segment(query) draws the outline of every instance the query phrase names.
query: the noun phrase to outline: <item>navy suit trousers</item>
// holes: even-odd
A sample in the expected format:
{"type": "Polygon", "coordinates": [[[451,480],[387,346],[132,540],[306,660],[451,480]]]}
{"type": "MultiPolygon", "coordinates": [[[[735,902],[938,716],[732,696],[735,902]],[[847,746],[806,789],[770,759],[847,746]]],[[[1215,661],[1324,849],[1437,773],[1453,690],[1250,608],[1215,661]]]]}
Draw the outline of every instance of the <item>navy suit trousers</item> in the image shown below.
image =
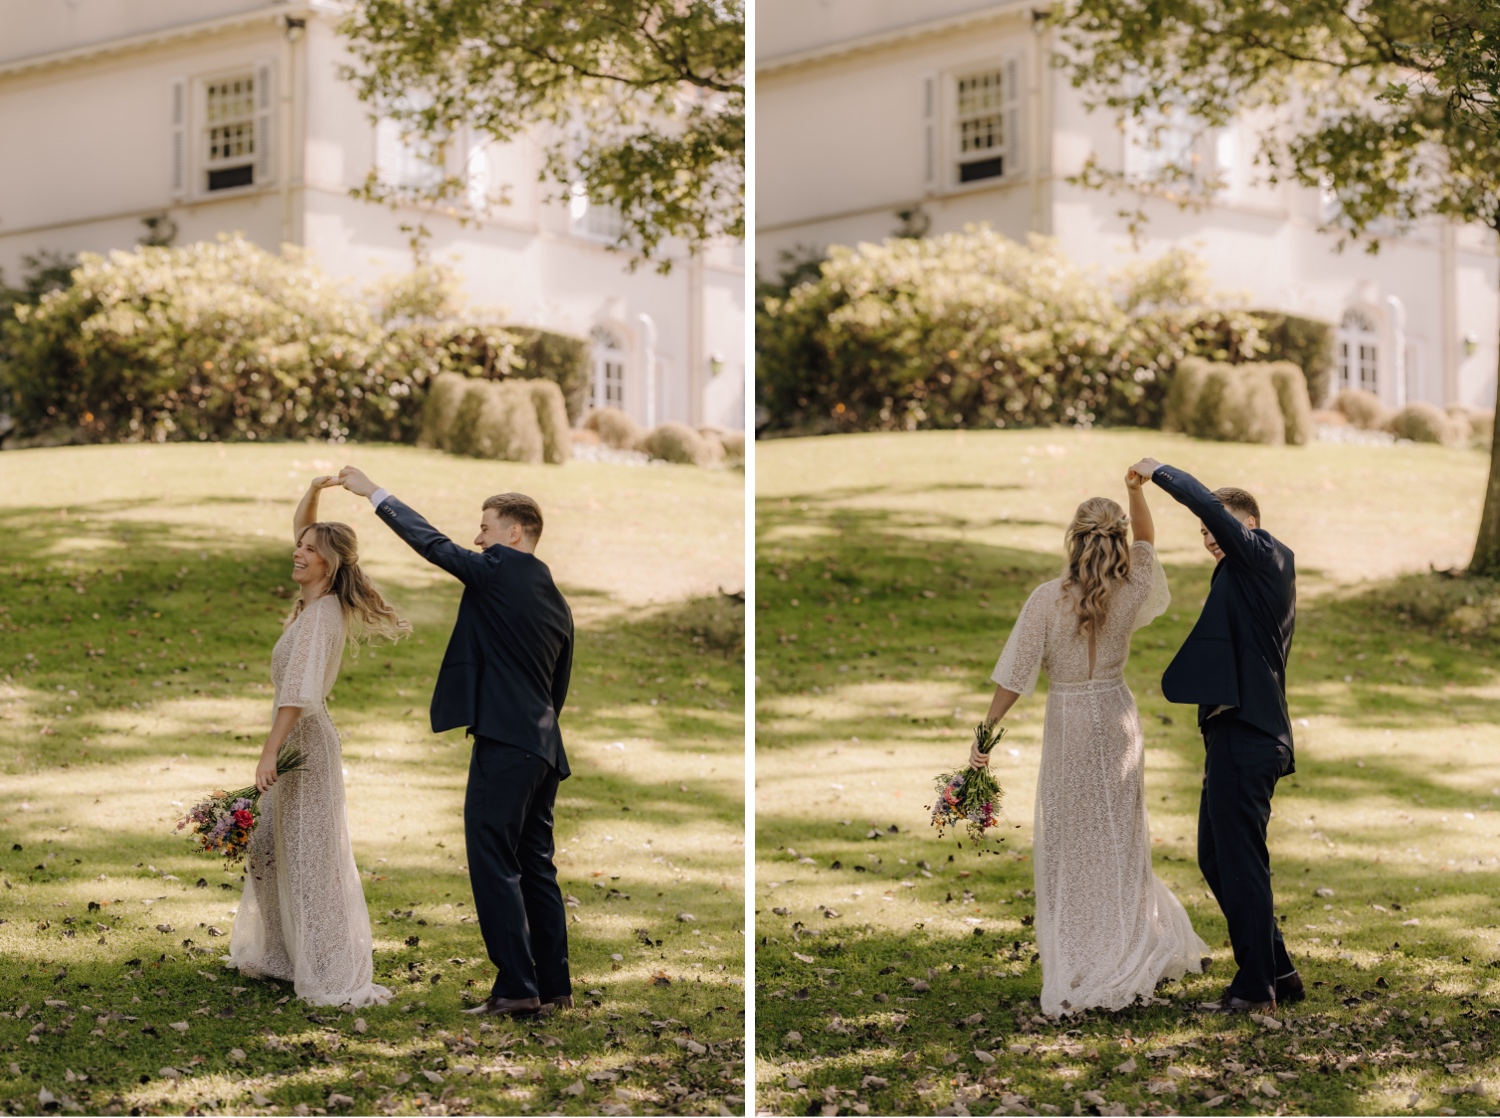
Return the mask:
{"type": "Polygon", "coordinates": [[[498,970],[491,996],[515,999],[538,997],[543,1001],[571,994],[565,907],[554,864],[553,810],[560,779],[558,770],[537,754],[487,738],[475,736],[464,808],[467,857],[477,916],[489,958],[498,970]]]}
{"type": "Polygon", "coordinates": [[[1256,1003],[1273,999],[1275,980],[1295,972],[1275,918],[1269,857],[1266,839],[1275,785],[1291,764],[1291,751],[1275,737],[1226,713],[1209,719],[1203,726],[1206,747],[1205,776],[1200,804],[1197,863],[1225,916],[1238,972],[1229,986],[1229,994],[1256,1003]]]}

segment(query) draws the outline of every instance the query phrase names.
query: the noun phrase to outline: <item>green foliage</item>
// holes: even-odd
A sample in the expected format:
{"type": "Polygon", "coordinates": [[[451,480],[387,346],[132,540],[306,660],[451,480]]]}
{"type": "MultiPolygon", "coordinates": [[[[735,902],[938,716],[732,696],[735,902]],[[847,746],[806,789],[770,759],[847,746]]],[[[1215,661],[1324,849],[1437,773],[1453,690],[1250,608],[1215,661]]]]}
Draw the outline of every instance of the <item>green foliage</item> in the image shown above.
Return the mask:
{"type": "MultiPolygon", "coordinates": [[[[1499,83],[1491,46],[1500,27],[1500,16],[1487,0],[1417,0],[1363,5],[1356,20],[1340,5],[1267,6],[1254,0],[1142,7],[1101,0],[1082,0],[1058,15],[1072,83],[1085,90],[1090,102],[1145,124],[1182,112],[1209,129],[1251,110],[1258,114],[1259,158],[1275,180],[1290,179],[1308,187],[1332,190],[1340,209],[1332,225],[1349,236],[1362,236],[1381,218],[1405,226],[1432,215],[1495,226],[1500,220],[1500,171],[1487,151],[1500,115],[1499,83]]],[[[1168,169],[1154,179],[1128,185],[1180,189],[1182,184],[1168,169]]],[[[1094,166],[1094,182],[1125,186],[1121,177],[1094,166]]]]}
{"type": "Polygon", "coordinates": [[[1399,438],[1409,439],[1416,442],[1433,443],[1451,446],[1461,445],[1468,440],[1468,423],[1454,420],[1443,410],[1427,402],[1417,401],[1408,404],[1390,416],[1385,423],[1385,428],[1399,438]]]}
{"type": "Polygon", "coordinates": [[[1343,414],[1352,426],[1366,430],[1383,430],[1391,417],[1391,410],[1373,393],[1361,390],[1347,389],[1340,392],[1334,400],[1334,409],[1343,414]]]}
{"type": "Polygon", "coordinates": [[[529,326],[513,326],[506,329],[515,338],[521,369],[527,378],[553,381],[561,388],[566,406],[569,423],[577,423],[584,415],[590,392],[593,368],[590,345],[585,339],[529,326]]]}
{"type": "Polygon", "coordinates": [[[459,373],[445,372],[437,375],[430,384],[422,415],[422,421],[418,441],[419,446],[437,449],[450,449],[452,429],[459,405],[471,380],[459,373]]]}
{"type": "Polygon", "coordinates": [[[539,426],[543,448],[543,461],[552,464],[560,464],[569,460],[572,455],[572,436],[568,413],[562,391],[557,384],[542,380],[529,380],[524,382],[530,396],[530,401],[539,426]]]}
{"type": "Polygon", "coordinates": [[[1446,409],[1448,416],[1460,427],[1462,434],[1462,443],[1487,452],[1491,450],[1494,439],[1494,418],[1495,414],[1493,410],[1473,409],[1463,405],[1451,405],[1446,409]]]}
{"type": "Polygon", "coordinates": [[[617,449],[631,449],[640,441],[641,433],[633,419],[624,411],[614,408],[603,408],[590,411],[583,425],[598,434],[602,442],[607,446],[617,449]]]}
{"type": "MultiPolygon", "coordinates": [[[[666,271],[665,238],[679,238],[696,247],[718,236],[744,237],[745,55],[743,0],[568,0],[544,4],[457,0],[439,5],[413,5],[402,0],[359,0],[341,26],[357,64],[341,71],[378,115],[398,120],[410,135],[426,138],[440,171],[451,139],[464,128],[503,143],[528,133],[541,142],[545,176],[563,197],[575,190],[620,212],[623,229],[618,246],[666,271]]],[[[467,214],[467,185],[462,175],[447,174],[431,189],[403,189],[380,183],[373,173],[358,194],[376,202],[431,201],[467,214]]]]}
{"type": "Polygon", "coordinates": [[[374,308],[351,298],[300,253],[269,254],[240,237],[213,242],[84,256],[61,284],[56,263],[36,270],[12,301],[13,316],[0,315],[0,384],[22,433],[36,441],[69,442],[315,438],[437,443],[457,401],[445,398],[435,412],[423,407],[429,383],[443,374],[496,380],[534,378],[554,382],[576,410],[588,385],[588,350],[582,339],[532,328],[515,330],[467,316],[454,272],[431,264],[373,284],[367,291],[374,308]]]}
{"type": "Polygon", "coordinates": [[[1334,326],[1324,321],[1273,310],[1256,310],[1252,312],[1264,323],[1262,333],[1268,347],[1265,356],[1266,361],[1289,361],[1303,371],[1310,400],[1316,407],[1327,401],[1334,360],[1334,326]]]}
{"type": "Polygon", "coordinates": [[[473,378],[468,383],[455,411],[446,448],[457,454],[480,458],[520,462],[539,463],[545,458],[543,437],[528,383],[519,381],[497,382],[473,378]]]}
{"type": "Polygon", "coordinates": [[[1194,425],[1198,400],[1213,364],[1205,359],[1193,357],[1179,361],[1170,379],[1163,408],[1161,430],[1168,432],[1188,432],[1194,425]]]}
{"type": "Polygon", "coordinates": [[[639,440],[638,447],[654,458],[674,463],[702,466],[711,464],[713,455],[707,442],[692,428],[680,423],[669,422],[656,427],[639,440]]]}
{"type": "Polygon", "coordinates": [[[1259,364],[1238,367],[1216,363],[1209,368],[1195,406],[1187,433],[1197,437],[1221,441],[1284,445],[1286,426],[1275,385],[1267,368],[1259,364]]]}
{"type": "Polygon", "coordinates": [[[1307,379],[1301,367],[1289,360],[1267,363],[1266,368],[1275,390],[1284,425],[1284,441],[1289,445],[1305,445],[1312,436],[1312,409],[1307,379]]]}
{"type": "Polygon", "coordinates": [[[1145,269],[1135,269],[1115,279],[1116,293],[1064,259],[1047,239],[1034,237],[1024,246],[982,226],[960,234],[833,248],[816,281],[800,283],[785,297],[763,296],[757,312],[757,381],[773,430],[810,432],[963,427],[1118,424],[1157,427],[1170,374],[1182,359],[1198,354],[1219,361],[1247,360],[1263,349],[1258,320],[1246,313],[1208,308],[1199,270],[1187,254],[1174,252],[1145,269]]]}

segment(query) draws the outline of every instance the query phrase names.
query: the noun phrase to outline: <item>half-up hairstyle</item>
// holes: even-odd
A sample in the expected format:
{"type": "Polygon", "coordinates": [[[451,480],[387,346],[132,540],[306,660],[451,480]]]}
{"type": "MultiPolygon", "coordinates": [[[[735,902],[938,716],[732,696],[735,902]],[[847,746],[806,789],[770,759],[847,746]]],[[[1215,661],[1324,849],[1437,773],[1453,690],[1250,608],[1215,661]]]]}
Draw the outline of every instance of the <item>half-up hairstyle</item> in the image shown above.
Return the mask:
{"type": "MultiPolygon", "coordinates": [[[[348,525],[336,522],[315,522],[305,529],[299,542],[308,541],[328,566],[328,592],[338,600],[346,623],[351,651],[357,656],[360,641],[383,637],[393,641],[412,633],[412,626],[386,601],[378,588],[361,569],[358,563],[357,536],[348,525]]],[[[305,604],[300,595],[283,626],[289,625],[303,610],[305,604]]]]}
{"type": "Polygon", "coordinates": [[[1078,632],[1082,635],[1097,635],[1107,615],[1110,599],[1116,586],[1127,579],[1130,573],[1130,550],[1127,538],[1130,519],[1115,501],[1100,496],[1080,503],[1065,536],[1067,563],[1062,584],[1064,590],[1077,589],[1078,632]]]}

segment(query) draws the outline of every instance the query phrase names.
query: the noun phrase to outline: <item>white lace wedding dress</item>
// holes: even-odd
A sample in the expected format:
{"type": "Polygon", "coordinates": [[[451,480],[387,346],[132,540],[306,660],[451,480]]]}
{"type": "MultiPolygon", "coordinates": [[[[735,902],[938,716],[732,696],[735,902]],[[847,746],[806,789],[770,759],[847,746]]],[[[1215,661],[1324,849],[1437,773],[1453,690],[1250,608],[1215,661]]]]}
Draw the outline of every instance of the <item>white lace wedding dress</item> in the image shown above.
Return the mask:
{"type": "Polygon", "coordinates": [[[1023,608],[992,677],[1000,687],[1030,696],[1043,668],[1050,677],[1034,821],[1035,928],[1043,975],[1041,1009],[1051,1017],[1094,1007],[1116,1010],[1152,993],[1159,981],[1198,971],[1208,947],[1193,930],[1183,905],[1153,873],[1144,786],[1143,739],[1135,700],[1123,677],[1132,632],[1162,614],[1171,600],[1164,573],[1151,544],[1139,542],[1132,547],[1130,576],[1112,595],[1107,619],[1096,638],[1091,670],[1089,639],[1079,634],[1073,600],[1057,579],[1036,588],[1023,608]]]}
{"type": "Polygon", "coordinates": [[[337,677],[347,631],[339,602],[326,594],[307,606],[283,633],[272,651],[273,713],[283,706],[298,706],[303,712],[286,744],[304,752],[305,767],[281,777],[261,798],[261,819],[253,832],[247,853],[245,889],[233,927],[228,961],[246,975],[292,981],[297,997],[314,1004],[363,1006],[387,1002],[391,991],[373,983],[372,937],[366,903],[349,839],[339,737],[324,703],[337,677]]]}

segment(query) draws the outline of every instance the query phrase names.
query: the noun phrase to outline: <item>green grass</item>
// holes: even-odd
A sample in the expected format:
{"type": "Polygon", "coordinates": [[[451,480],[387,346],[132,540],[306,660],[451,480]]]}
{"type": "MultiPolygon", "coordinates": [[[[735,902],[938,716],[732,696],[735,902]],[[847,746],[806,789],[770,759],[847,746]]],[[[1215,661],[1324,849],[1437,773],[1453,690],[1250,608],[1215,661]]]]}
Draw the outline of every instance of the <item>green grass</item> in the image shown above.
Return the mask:
{"type": "Polygon", "coordinates": [[[1463,583],[1400,572],[1463,563],[1477,520],[1486,467],[1483,455],[1425,447],[1258,448],[1200,443],[1146,432],[996,432],[844,437],[764,443],[758,448],[756,969],[757,1104],[768,1113],[1001,1113],[1485,1113],[1500,1090],[1500,682],[1496,642],[1443,624],[1447,604],[1464,604],[1463,583]],[[1211,573],[1192,519],[1157,490],[1149,491],[1175,601],[1166,615],[1137,635],[1127,676],[1142,711],[1155,869],[1183,901],[1214,956],[1212,972],[1162,988],[1157,1004],[1057,1023],[1039,1017],[1030,839],[1045,692],[1018,704],[997,755],[1010,825],[984,855],[927,827],[933,777],[961,763],[993,687],[986,681],[1025,595],[1060,570],[1062,532],[1076,501],[1098,492],[1123,501],[1123,470],[1145,452],[1193,471],[1210,484],[1242,484],[1259,495],[1268,524],[1299,556],[1301,608],[1289,675],[1299,771],[1279,785],[1270,837],[1278,915],[1311,994],[1273,1026],[1198,1013],[1233,973],[1225,925],[1195,866],[1195,833],[1203,750],[1192,711],[1163,701],[1158,679],[1195,619],[1211,573]]]}
{"type": "Polygon", "coordinates": [[[0,461],[0,819],[0,1104],[15,1114],[47,1109],[96,1113],[476,1113],[652,1111],[713,1114],[741,1109],[744,1092],[743,608],[717,592],[742,586],[743,475],[685,468],[520,467],[397,448],[182,445],[24,451],[0,461]],[[578,1009],[531,1020],[473,1019],[458,1011],[487,992],[494,973],[473,919],[460,816],[469,752],[460,732],[431,735],[425,709],[460,595],[377,522],[367,502],[335,490],[323,497],[322,517],[349,521],[361,535],[362,562],[416,627],[415,640],[347,657],[330,705],[343,740],[351,835],[374,926],[376,980],[397,990],[391,1005],[350,1013],[301,1005],[288,985],[249,980],[221,967],[242,879],[171,831],[184,806],[209,789],[247,783],[269,722],[269,655],[290,595],[290,513],[308,478],[353,460],[464,543],[471,540],[483,496],[510,488],[537,496],[549,520],[540,550],[573,604],[579,628],[573,686],[562,720],[574,772],[557,804],[560,884],[575,899],[569,937],[578,1009]]]}

